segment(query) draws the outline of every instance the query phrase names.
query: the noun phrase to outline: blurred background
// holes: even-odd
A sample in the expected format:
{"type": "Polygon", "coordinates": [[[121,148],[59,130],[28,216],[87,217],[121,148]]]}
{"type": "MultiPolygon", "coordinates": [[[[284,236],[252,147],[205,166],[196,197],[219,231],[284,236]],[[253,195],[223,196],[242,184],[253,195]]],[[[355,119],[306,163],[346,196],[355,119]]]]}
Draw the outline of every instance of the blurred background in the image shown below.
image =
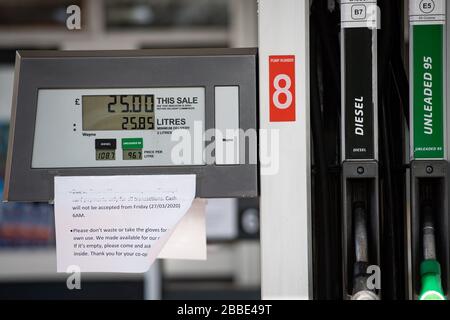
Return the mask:
{"type": "MultiPolygon", "coordinates": [[[[56,263],[53,212],[53,207],[47,204],[15,203],[0,204],[0,299],[30,298],[35,299],[251,299],[260,299],[259,222],[258,200],[221,199],[208,201],[207,210],[208,261],[159,261],[144,275],[82,274],[82,290],[69,291],[66,287],[67,274],[56,274],[56,263]]],[[[0,0],[0,191],[2,191],[13,86],[15,51],[19,49],[100,50],[158,48],[240,47],[257,47],[257,9],[256,0],[21,0],[0,0]],[[67,8],[70,4],[81,7],[81,29],[70,31],[66,28],[67,8]]]]}

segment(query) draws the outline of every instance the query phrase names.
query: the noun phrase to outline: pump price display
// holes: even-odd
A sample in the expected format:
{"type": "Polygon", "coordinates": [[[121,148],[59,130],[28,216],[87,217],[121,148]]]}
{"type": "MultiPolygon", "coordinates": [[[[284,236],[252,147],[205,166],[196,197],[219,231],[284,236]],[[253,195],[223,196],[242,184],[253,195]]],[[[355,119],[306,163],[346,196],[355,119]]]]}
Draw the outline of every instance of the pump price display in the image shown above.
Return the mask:
{"type": "Polygon", "coordinates": [[[142,160],[142,150],[136,150],[138,151],[132,150],[124,150],[123,155],[123,160],[142,160]]]}
{"type": "Polygon", "coordinates": [[[155,120],[154,109],[155,99],[154,95],[102,95],[100,96],[82,96],[82,108],[83,130],[93,131],[110,130],[155,130],[155,120]]]}
{"type": "MultiPolygon", "coordinates": [[[[172,149],[181,142],[172,139],[173,132],[182,132],[190,135],[195,145],[202,146],[205,128],[205,87],[165,87],[160,88],[113,88],[91,89],[87,88],[75,89],[40,89],[38,95],[34,157],[33,167],[54,167],[60,165],[67,167],[117,167],[148,166],[174,166],[178,164],[172,160],[172,149]]],[[[194,165],[204,165],[202,148],[193,148],[192,161],[186,163],[194,165]]]]}
{"type": "Polygon", "coordinates": [[[99,161],[115,160],[115,150],[96,150],[96,160],[99,161]]]}

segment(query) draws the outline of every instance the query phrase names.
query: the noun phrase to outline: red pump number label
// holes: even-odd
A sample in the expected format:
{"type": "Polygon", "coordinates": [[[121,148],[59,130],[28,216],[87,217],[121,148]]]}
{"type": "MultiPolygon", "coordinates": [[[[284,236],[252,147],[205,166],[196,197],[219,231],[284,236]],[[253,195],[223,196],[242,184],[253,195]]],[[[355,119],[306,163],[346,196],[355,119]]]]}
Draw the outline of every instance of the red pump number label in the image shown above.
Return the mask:
{"type": "Polygon", "coordinates": [[[269,56],[269,70],[270,92],[270,122],[296,122],[296,100],[295,93],[296,95],[295,82],[295,55],[291,55],[287,56],[269,56]]]}
{"type": "Polygon", "coordinates": [[[295,56],[269,56],[269,70],[270,92],[270,122],[294,122],[296,119],[295,96],[295,56]]]}

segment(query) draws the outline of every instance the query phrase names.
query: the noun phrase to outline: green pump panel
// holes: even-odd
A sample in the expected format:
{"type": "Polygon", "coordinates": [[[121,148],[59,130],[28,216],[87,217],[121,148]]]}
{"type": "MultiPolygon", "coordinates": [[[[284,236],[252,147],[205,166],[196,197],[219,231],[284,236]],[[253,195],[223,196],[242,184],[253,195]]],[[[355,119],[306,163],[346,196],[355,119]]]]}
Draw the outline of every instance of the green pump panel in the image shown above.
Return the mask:
{"type": "Polygon", "coordinates": [[[449,233],[448,168],[446,144],[447,129],[446,124],[446,85],[445,81],[447,65],[446,60],[446,0],[410,0],[410,46],[411,132],[411,253],[412,291],[410,297],[414,299],[425,300],[445,300],[449,289],[450,262],[449,249],[450,242],[449,233]]]}
{"type": "Polygon", "coordinates": [[[412,127],[413,131],[412,140],[412,159],[446,159],[445,136],[445,120],[446,116],[444,72],[445,52],[444,40],[445,36],[445,1],[421,1],[413,0],[412,4],[411,25],[411,53],[412,107],[412,127]]]}

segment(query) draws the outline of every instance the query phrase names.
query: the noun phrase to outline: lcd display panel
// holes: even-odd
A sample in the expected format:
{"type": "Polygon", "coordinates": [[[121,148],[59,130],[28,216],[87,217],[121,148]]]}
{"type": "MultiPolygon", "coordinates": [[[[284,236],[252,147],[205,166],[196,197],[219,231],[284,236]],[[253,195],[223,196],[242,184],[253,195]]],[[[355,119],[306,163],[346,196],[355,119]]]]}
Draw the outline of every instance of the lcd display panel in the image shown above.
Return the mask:
{"type": "Polygon", "coordinates": [[[147,94],[149,95],[108,95],[82,96],[82,125],[84,131],[96,131],[109,130],[113,131],[120,130],[155,130],[155,95],[147,94]]]}

